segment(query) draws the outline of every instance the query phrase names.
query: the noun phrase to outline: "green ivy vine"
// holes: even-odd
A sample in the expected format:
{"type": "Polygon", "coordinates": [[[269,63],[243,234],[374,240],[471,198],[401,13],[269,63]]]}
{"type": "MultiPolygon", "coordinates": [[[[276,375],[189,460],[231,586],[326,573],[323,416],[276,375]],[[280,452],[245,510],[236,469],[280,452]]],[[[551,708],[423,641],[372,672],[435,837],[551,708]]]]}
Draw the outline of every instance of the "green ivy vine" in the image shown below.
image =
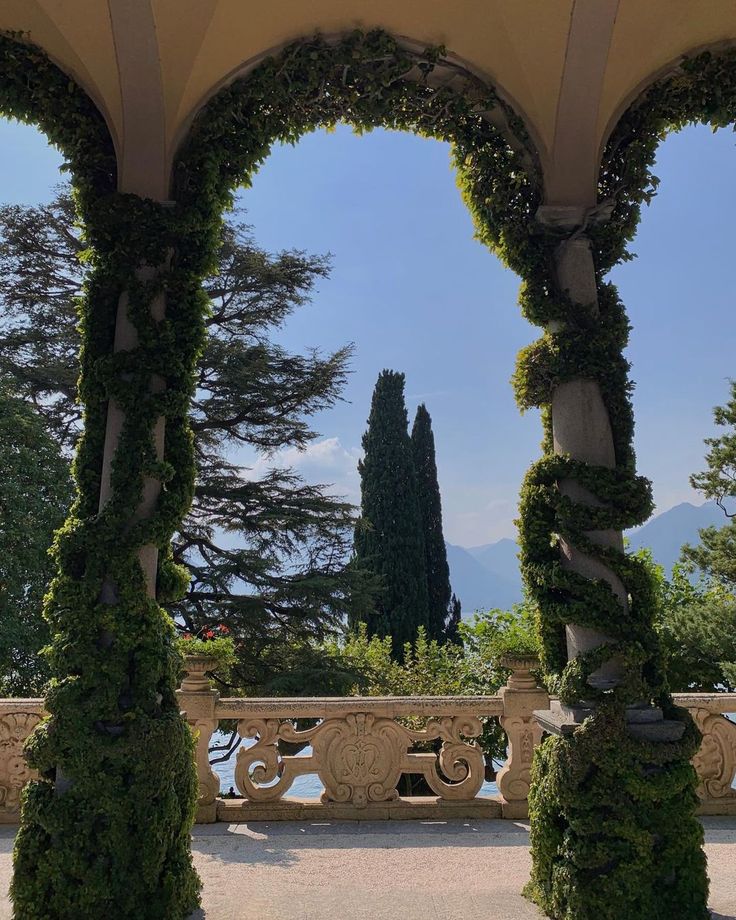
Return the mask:
{"type": "Polygon", "coordinates": [[[75,465],[79,497],[55,548],[59,565],[47,612],[55,634],[50,657],[56,674],[46,701],[51,717],[33,736],[28,752],[43,778],[26,792],[12,893],[18,918],[93,916],[185,917],[196,901],[198,885],[187,842],[196,796],[190,737],[178,714],[174,693],[178,665],[170,623],[147,591],[137,552],[148,543],[160,548],[159,598],[177,593],[187,576],[169,565],[168,542],[191,497],[194,471],[187,412],[206,308],[200,280],[214,268],[221,216],[238,186],[247,185],[275,142],[295,143],[307,131],[345,121],[361,132],[379,126],[449,141],[460,188],[475,221],[477,236],[524,279],[520,302],[526,317],[548,330],[520,356],[514,382],[521,407],[541,406],[545,423],[544,456],[528,474],[522,493],[520,531],[524,577],[539,608],[545,670],[565,701],[592,697],[586,678],[614,651],[626,661],[626,681],[600,698],[598,711],[570,738],[548,739],[537,758],[533,796],[534,895],[553,917],[642,915],[702,918],[705,886],[699,830],[692,817],[694,774],[688,763],[698,737],[687,717],[670,706],[652,625],[652,592],[643,568],[622,553],[595,545],[586,537],[588,530],[629,527],[644,521],[652,509],[649,484],[635,474],[628,366],[622,354],[630,328],[615,291],[602,277],[626,252],[642,204],[654,194],[651,160],[662,133],[694,117],[722,123],[733,121],[731,107],[715,100],[712,82],[734,68],[702,55],[625,116],[609,143],[601,176],[601,197],[613,202],[612,218],[588,227],[599,280],[599,317],[573,304],[556,283],[555,250],[564,237],[535,221],[543,190],[536,155],[522,121],[493,90],[446,59],[441,48],[412,53],[380,30],[329,42],[320,37],[295,43],[218,92],[196,117],[175,162],[171,208],[115,192],[115,158],[105,124],[85,94],[38,51],[14,37],[0,38],[0,111],[38,124],[68,156],[94,267],[81,309],[83,344],[80,394],[85,406],[85,430],[75,465]],[[549,406],[556,385],[577,378],[597,380],[610,416],[617,456],[615,469],[592,467],[552,452],[549,406]],[[641,700],[658,703],[686,724],[682,742],[649,746],[630,737],[623,717],[626,704],[641,700]],[[557,544],[561,536],[620,576],[631,599],[625,611],[607,585],[562,569],[557,544]],[[111,500],[98,510],[107,406],[112,398],[125,410],[125,422],[113,464],[111,500]],[[562,638],[566,622],[603,628],[617,644],[568,663],[562,638]],[[134,351],[112,354],[116,310],[123,291],[140,341],[134,351]],[[575,478],[600,500],[600,508],[574,503],[557,489],[561,478],[575,478]],[[152,517],[135,518],[147,476],[163,485],[152,517]],[[164,460],[157,460],[152,431],[159,416],[167,418],[164,460]],[[149,307],[162,294],[167,300],[166,319],[155,323],[149,307]],[[141,279],[141,265],[156,267],[152,281],[141,279]]]}
{"type": "Polygon", "coordinates": [[[627,245],[634,237],[642,205],[652,201],[659,180],[651,173],[658,144],[668,133],[696,121],[717,128],[736,123],[736,51],[706,52],[684,60],[665,78],[652,85],[620,119],[604,150],[599,183],[599,203],[611,207],[611,219],[588,228],[598,275],[600,319],[596,324],[556,293],[553,274],[535,279],[532,297],[523,301],[528,317],[557,324],[520,356],[515,377],[520,404],[549,407],[552,389],[561,381],[583,376],[598,381],[613,427],[617,467],[609,471],[553,456],[548,430],[545,457],[531,469],[523,489],[521,509],[522,561],[527,582],[539,604],[546,670],[564,702],[598,698],[598,710],[571,739],[547,738],[535,760],[530,807],[534,864],[530,893],[551,917],[678,917],[699,920],[709,916],[702,827],[694,820],[696,776],[689,762],[701,741],[689,715],[671,704],[653,630],[654,598],[644,569],[628,556],[590,543],[585,531],[608,528],[622,529],[643,522],[652,508],[647,481],[635,476],[628,371],[621,352],[627,341],[628,325],[614,288],[602,280],[613,265],[628,258],[627,245]],[[663,707],[665,718],[684,722],[684,735],[678,743],[654,744],[634,740],[626,729],[625,705],[647,700],[663,707]],[[585,581],[561,568],[555,542],[562,536],[619,575],[631,601],[626,612],[604,582],[585,581]],[[564,622],[599,628],[615,638],[617,643],[565,663],[564,622]],[[614,692],[592,691],[587,677],[614,652],[624,658],[626,679],[614,692]],[[574,477],[604,504],[601,508],[584,508],[553,492],[561,477],[574,477]]]}
{"type": "Polygon", "coordinates": [[[195,275],[170,257],[181,235],[177,214],[156,203],[116,192],[116,158],[106,124],[86,94],[21,35],[0,35],[0,114],[38,125],[66,157],[86,238],[91,273],[79,310],[83,344],[79,393],[85,409],[85,427],[74,464],[78,497],[53,549],[59,568],[44,609],[54,638],[47,652],[54,675],[44,700],[49,716],[28,739],[28,760],[41,774],[24,792],[11,893],[16,920],[83,917],[185,918],[198,903],[199,882],[191,864],[189,837],[197,795],[191,734],[180,716],[175,694],[180,664],[169,617],[148,593],[138,553],[148,543],[160,548],[164,562],[158,585],[174,592],[187,578],[165,563],[171,534],[190,504],[194,474],[192,443],[187,421],[195,361],[203,339],[203,301],[195,275]],[[111,499],[99,509],[105,430],[110,399],[123,408],[124,422],[111,469],[111,499]],[[136,349],[112,353],[116,316],[122,292],[127,292],[129,316],[140,338],[136,349]],[[162,491],[151,518],[135,518],[147,476],[161,481],[162,491]],[[152,433],[160,415],[167,419],[164,461],[158,461],[152,433]],[[170,305],[165,321],[153,322],[150,310],[153,299],[165,293],[170,305]],[[152,280],[142,281],[138,271],[142,265],[160,266],[152,280]],[[152,384],[157,377],[166,383],[162,392],[152,384]]]}

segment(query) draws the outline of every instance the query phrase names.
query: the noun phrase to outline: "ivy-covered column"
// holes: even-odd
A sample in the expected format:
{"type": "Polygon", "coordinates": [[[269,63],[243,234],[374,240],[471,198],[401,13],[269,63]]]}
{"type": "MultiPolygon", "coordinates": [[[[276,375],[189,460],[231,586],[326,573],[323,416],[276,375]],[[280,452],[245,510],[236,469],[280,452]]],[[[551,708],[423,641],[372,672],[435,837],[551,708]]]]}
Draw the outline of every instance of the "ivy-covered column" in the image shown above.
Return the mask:
{"type": "Polygon", "coordinates": [[[653,591],[645,568],[624,553],[621,531],[644,521],[652,509],[649,483],[635,474],[628,366],[622,354],[628,338],[628,324],[614,287],[602,282],[595,264],[596,238],[584,235],[580,209],[541,208],[537,214],[538,232],[544,235],[547,269],[526,285],[522,299],[527,313],[545,326],[545,336],[522,355],[516,380],[522,403],[542,406],[546,425],[545,456],[530,470],[522,494],[521,517],[522,567],[539,607],[544,666],[552,692],[558,695],[550,711],[536,713],[548,736],[535,754],[530,802],[533,869],[530,892],[550,917],[570,920],[674,917],[696,920],[707,918],[707,887],[701,828],[695,818],[695,774],[689,762],[698,745],[698,734],[687,713],[674,708],[666,689],[653,622],[653,591]]]}
{"type": "MultiPolygon", "coordinates": [[[[616,456],[610,419],[596,379],[578,377],[558,384],[552,392],[551,405],[552,444],[554,453],[593,466],[616,468],[616,456]]],[[[599,318],[596,277],[590,240],[575,227],[576,216],[574,208],[568,232],[577,234],[560,242],[553,255],[555,272],[559,287],[576,307],[587,312],[591,323],[595,323],[599,318]]],[[[560,535],[561,566],[589,579],[602,579],[609,584],[624,612],[628,612],[628,597],[622,581],[604,561],[584,553],[573,543],[560,535]]],[[[603,630],[571,622],[565,625],[567,653],[569,659],[615,641],[603,630]]],[[[612,656],[588,678],[596,687],[609,688],[616,686],[622,680],[620,657],[612,656]]],[[[593,506],[600,504],[599,500],[575,478],[562,478],[558,484],[559,492],[572,501],[593,506]]],[[[586,532],[586,538],[597,544],[623,551],[623,537],[620,531],[607,529],[586,532]]],[[[560,226],[560,210],[555,208],[556,226],[560,226]]],[[[559,331],[564,333],[564,321],[557,320],[559,331]]],[[[546,210],[540,209],[538,218],[543,219],[546,210]]],[[[551,329],[554,333],[555,321],[551,321],[551,329]]]]}
{"type": "Polygon", "coordinates": [[[81,307],[81,374],[78,391],[85,408],[84,430],[73,465],[78,497],[53,549],[59,570],[52,584],[45,611],[53,636],[49,654],[54,676],[44,701],[49,716],[27,742],[27,757],[42,777],[25,789],[11,892],[16,920],[143,917],[158,920],[183,920],[198,905],[199,881],[191,863],[190,836],[197,796],[192,734],[181,716],[175,693],[181,665],[170,617],[158,604],[184,590],[188,575],[170,562],[170,539],[191,501],[194,479],[193,446],[187,418],[196,362],[203,339],[204,303],[197,278],[184,268],[188,230],[174,205],[112,190],[100,194],[80,182],[78,198],[88,244],[90,273],[81,307]]]}
{"type": "Polygon", "coordinates": [[[197,794],[192,735],[181,717],[175,694],[180,668],[172,624],[159,602],[184,589],[188,577],[171,564],[169,542],[191,499],[195,474],[188,411],[207,304],[200,289],[201,257],[191,241],[192,221],[183,220],[177,207],[117,190],[120,171],[107,123],[86,93],[23,36],[0,34],[0,113],[40,127],[66,158],[85,238],[88,277],[79,307],[81,339],[79,397],[84,407],[84,429],[73,464],[77,498],[53,548],[58,568],[44,607],[53,639],[47,652],[53,675],[43,705],[49,716],[28,739],[26,756],[41,777],[24,788],[11,891],[15,920],[52,920],[143,917],[153,920],[183,920],[198,903],[199,882],[191,863],[190,836],[197,794]]]}
{"type": "Polygon", "coordinates": [[[85,428],[74,463],[79,496],[54,546],[58,568],[45,611],[54,634],[50,654],[54,677],[44,702],[50,715],[29,740],[26,753],[42,777],[26,789],[16,848],[12,894],[16,918],[141,917],[174,920],[185,917],[197,904],[199,884],[191,863],[189,839],[197,794],[191,733],[181,717],[175,694],[180,665],[170,618],[157,602],[186,586],[186,575],[170,566],[167,553],[172,533],[189,504],[193,486],[192,444],[187,419],[195,362],[202,339],[202,302],[182,285],[175,265],[178,234],[175,210],[153,201],[116,193],[86,203],[86,223],[93,266],[83,302],[80,396],[85,406],[85,428]]]}

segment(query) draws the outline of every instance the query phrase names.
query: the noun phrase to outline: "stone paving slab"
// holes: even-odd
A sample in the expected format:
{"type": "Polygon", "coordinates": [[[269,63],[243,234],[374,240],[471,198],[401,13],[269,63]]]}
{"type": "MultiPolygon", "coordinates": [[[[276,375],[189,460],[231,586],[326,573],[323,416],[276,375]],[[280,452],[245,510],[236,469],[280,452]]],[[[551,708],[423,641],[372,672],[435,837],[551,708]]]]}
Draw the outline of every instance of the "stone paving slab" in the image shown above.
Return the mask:
{"type": "MultiPolygon", "coordinates": [[[[444,821],[389,822],[315,822],[227,824],[196,826],[193,843],[196,865],[204,881],[203,906],[191,920],[539,920],[541,914],[519,894],[529,875],[528,826],[525,822],[456,819],[444,821]]],[[[704,817],[710,876],[713,920],[736,920],[736,819],[727,817],[704,817]]],[[[0,828],[0,891],[6,892],[10,876],[13,827],[0,828]]],[[[11,920],[10,904],[6,898],[0,899],[0,920],[11,920]]]]}
{"type": "Polygon", "coordinates": [[[541,914],[519,894],[528,873],[528,837],[525,826],[498,820],[471,821],[459,819],[449,821],[420,821],[396,825],[392,822],[366,822],[224,825],[198,827],[195,842],[198,865],[207,882],[200,917],[209,920],[411,920],[535,920],[541,914]]]}

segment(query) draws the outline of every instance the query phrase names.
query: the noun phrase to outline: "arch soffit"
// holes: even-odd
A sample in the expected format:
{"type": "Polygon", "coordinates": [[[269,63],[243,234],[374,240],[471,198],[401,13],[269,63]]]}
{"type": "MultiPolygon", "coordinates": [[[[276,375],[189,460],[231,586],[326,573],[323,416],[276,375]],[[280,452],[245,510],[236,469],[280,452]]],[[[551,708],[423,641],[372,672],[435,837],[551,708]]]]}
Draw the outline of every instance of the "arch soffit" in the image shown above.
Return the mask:
{"type": "Polygon", "coordinates": [[[458,62],[496,88],[524,117],[541,152],[550,143],[568,26],[567,13],[575,0],[547,0],[509,4],[504,0],[461,0],[452,4],[424,2],[420,0],[373,0],[369,5],[361,0],[314,0],[308,5],[299,0],[281,0],[278,15],[267,5],[243,4],[241,0],[176,0],[194,13],[197,34],[183,46],[176,21],[183,14],[168,0],[158,0],[153,4],[167,96],[168,136],[170,145],[182,136],[181,127],[215,90],[264,56],[302,38],[310,39],[317,33],[327,36],[379,29],[398,38],[404,36],[417,47],[444,45],[458,62]]]}
{"type": "Polygon", "coordinates": [[[0,7],[0,32],[19,32],[32,44],[43,50],[51,62],[81,88],[92,101],[105,121],[119,159],[123,132],[122,106],[116,75],[110,70],[109,61],[115,58],[114,44],[107,6],[92,2],[84,2],[84,17],[76,17],[73,24],[47,10],[46,3],[32,0],[4,0],[0,7]]]}
{"type": "Polygon", "coordinates": [[[599,148],[599,163],[601,162],[608,142],[623,117],[632,107],[636,106],[649,89],[666,80],[677,73],[683,61],[695,57],[704,52],[709,51],[715,53],[724,52],[736,48],[736,37],[703,45],[694,46],[680,53],[668,62],[649,74],[636,85],[618,104],[611,114],[601,133],[599,148]]]}
{"type": "MultiPolygon", "coordinates": [[[[490,88],[523,122],[534,149],[532,153],[542,173],[547,152],[535,124],[513,97],[501,86],[490,77],[448,50],[434,70],[440,84],[451,76],[453,71],[459,76],[465,75],[490,88]]],[[[207,91],[181,122],[171,145],[170,165],[174,164],[178,152],[185,140],[195,120],[217,93],[237,80],[246,78],[266,59],[277,56],[294,41],[290,40],[260,53],[256,56],[240,64],[207,91]]],[[[418,55],[428,47],[428,43],[394,35],[394,39],[404,48],[418,55]]],[[[350,33],[343,32],[320,36],[329,43],[337,44],[350,33]]],[[[503,133],[505,125],[488,112],[488,120],[503,133]]],[[[507,135],[511,143],[518,147],[518,140],[507,135]]]]}

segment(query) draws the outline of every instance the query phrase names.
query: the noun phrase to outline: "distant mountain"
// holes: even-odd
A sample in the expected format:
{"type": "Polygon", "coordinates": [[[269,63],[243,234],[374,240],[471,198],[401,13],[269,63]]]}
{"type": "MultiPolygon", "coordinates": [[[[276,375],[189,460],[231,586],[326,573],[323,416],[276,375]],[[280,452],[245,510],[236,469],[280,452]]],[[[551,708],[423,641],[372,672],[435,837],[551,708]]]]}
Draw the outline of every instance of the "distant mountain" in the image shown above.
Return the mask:
{"type": "Polygon", "coordinates": [[[514,573],[518,567],[518,545],[511,539],[505,538],[496,542],[479,546],[467,548],[467,552],[471,555],[487,570],[503,578],[507,578],[514,573]]]}
{"type": "Polygon", "coordinates": [[[686,543],[697,544],[699,541],[698,530],[713,525],[721,527],[728,523],[726,517],[715,502],[707,502],[699,506],[684,502],[656,516],[640,528],[627,534],[631,550],[636,550],[642,547],[650,547],[655,560],[669,572],[673,564],[678,561],[682,545],[686,543]]]}
{"type": "MultiPolygon", "coordinates": [[[[497,542],[468,548],[446,543],[453,591],[461,599],[464,616],[469,617],[476,609],[485,610],[495,607],[506,609],[522,599],[522,589],[517,557],[518,547],[513,540],[503,539],[497,542]]],[[[627,533],[631,551],[647,546],[651,549],[655,560],[669,572],[679,557],[682,545],[686,543],[698,543],[698,530],[711,525],[723,526],[728,522],[714,501],[698,506],[686,502],[678,505],[656,516],[641,528],[627,533]]]]}
{"type": "Polygon", "coordinates": [[[469,549],[446,543],[452,588],[461,601],[464,616],[469,618],[476,609],[485,610],[495,607],[507,609],[513,604],[521,600],[521,581],[516,557],[517,547],[512,540],[502,540],[495,544],[469,549]],[[481,558],[477,558],[474,553],[482,550],[481,558]]]}

